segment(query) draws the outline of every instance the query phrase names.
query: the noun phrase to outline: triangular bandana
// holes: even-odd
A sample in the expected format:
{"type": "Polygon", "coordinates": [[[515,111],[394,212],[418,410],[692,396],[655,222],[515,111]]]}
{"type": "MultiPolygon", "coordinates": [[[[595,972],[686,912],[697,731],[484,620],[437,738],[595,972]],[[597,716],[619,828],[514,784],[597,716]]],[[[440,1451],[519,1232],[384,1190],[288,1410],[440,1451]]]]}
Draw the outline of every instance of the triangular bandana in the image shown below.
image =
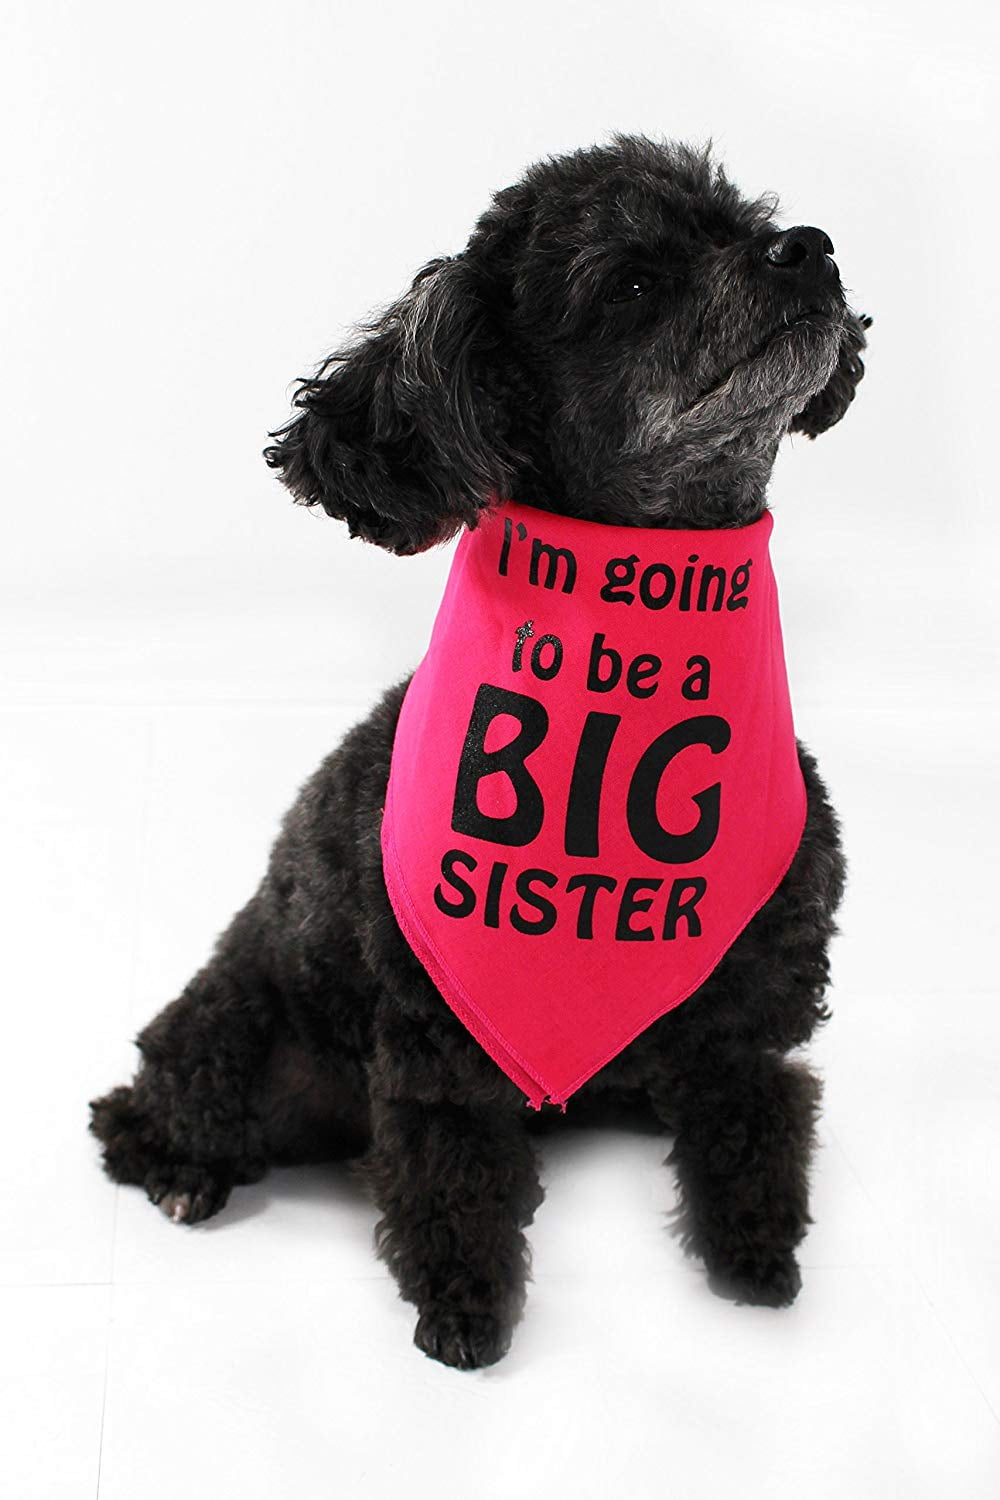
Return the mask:
{"type": "Polygon", "coordinates": [[[772,515],[738,529],[670,530],[603,525],[504,500],[461,536],[426,654],[411,680],[398,718],[382,827],[383,866],[389,897],[405,938],[451,1008],[537,1109],[546,1099],[560,1105],[639,1033],[695,991],[781,880],[800,842],[807,802],[796,749],[769,544],[772,515]]]}

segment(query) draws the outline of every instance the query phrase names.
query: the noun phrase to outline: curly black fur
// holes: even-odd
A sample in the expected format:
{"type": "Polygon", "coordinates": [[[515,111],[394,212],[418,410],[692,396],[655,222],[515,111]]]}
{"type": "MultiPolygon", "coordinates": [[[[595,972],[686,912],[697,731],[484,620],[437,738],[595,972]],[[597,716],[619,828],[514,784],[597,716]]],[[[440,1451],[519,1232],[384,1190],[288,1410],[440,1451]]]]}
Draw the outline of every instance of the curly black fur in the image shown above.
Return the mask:
{"type": "MultiPolygon", "coordinates": [[[[408,292],[300,385],[295,414],[265,453],[297,500],[346,521],[352,533],[405,555],[474,526],[494,494],[604,522],[671,527],[744,525],[761,515],[776,448],[788,430],[814,435],[838,422],[855,394],[869,319],[848,310],[828,239],[816,228],[777,229],[774,196],[744,200],[704,148],[618,135],[607,145],[545,160],[496,196],[460,255],[425,265],[408,292]]],[[[415,1341],[431,1357],[467,1369],[500,1359],[523,1307],[530,1258],[524,1231],[541,1201],[535,1137],[554,1122],[526,1111],[524,1098],[445,1004],[398,930],[383,883],[379,830],[394,730],[407,679],[390,688],[309,779],[286,817],[258,891],[225,931],[208,963],[137,1039],[142,1061],[133,1082],[92,1103],[92,1123],[115,1181],[140,1185],[173,1220],[191,1224],[221,1209],[234,1185],[258,1179],[272,1162],[349,1159],[381,1208],[376,1247],[419,1314],[415,1341]]],[[[827,949],[845,877],[837,823],[811,755],[799,746],[810,806],[804,837],[787,875],[694,997],[659,1019],[577,1093],[559,1127],[616,1114],[673,1133],[680,1236],[723,1294],[773,1306],[791,1302],[800,1286],[794,1251],[810,1223],[807,1191],[821,1085],[801,1060],[788,1057],[826,1020],[827,949]]]]}

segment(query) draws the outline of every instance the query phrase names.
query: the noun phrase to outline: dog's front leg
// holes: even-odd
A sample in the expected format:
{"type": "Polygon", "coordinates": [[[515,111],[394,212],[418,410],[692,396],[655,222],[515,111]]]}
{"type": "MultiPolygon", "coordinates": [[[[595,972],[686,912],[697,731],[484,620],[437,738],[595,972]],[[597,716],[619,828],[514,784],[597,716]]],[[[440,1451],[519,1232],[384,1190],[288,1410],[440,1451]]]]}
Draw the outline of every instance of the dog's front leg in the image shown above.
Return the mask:
{"type": "Polygon", "coordinates": [[[398,1282],[401,1295],[420,1311],[414,1341],[429,1356],[455,1368],[470,1369],[492,1364],[505,1354],[524,1304],[530,1254],[523,1231],[542,1199],[533,1146],[518,1116],[498,1107],[374,1098],[372,1146],[363,1168],[383,1216],[376,1229],[376,1247],[398,1282]]]}
{"type": "Polygon", "coordinates": [[[689,1071],[662,1111],[677,1134],[669,1161],[676,1169],[680,1193],[678,1228],[685,1250],[704,1259],[713,1291],[738,1301],[775,1306],[791,1304],[802,1281],[794,1252],[811,1222],[808,1209],[809,1168],[815,1143],[815,1126],[821,1090],[820,1080],[803,1064],[772,1053],[747,1050],[716,1057],[704,1056],[697,1069],[689,1071]]]}

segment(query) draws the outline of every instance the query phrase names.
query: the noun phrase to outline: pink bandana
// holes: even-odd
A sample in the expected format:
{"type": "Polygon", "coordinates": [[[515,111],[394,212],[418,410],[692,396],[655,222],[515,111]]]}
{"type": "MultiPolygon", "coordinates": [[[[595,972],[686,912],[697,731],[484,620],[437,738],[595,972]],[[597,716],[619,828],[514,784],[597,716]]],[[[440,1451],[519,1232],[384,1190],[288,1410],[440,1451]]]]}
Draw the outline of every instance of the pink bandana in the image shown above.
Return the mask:
{"type": "Polygon", "coordinates": [[[559,1106],[644,1029],[696,991],[780,881],[800,842],[807,802],[795,744],[776,589],[769,556],[770,512],[745,528],[707,531],[619,527],[568,518],[514,502],[501,502],[459,540],[427,652],[410,682],[399,715],[380,837],[389,899],[407,941],[453,1011],[537,1109],[546,1099],[559,1106]]]}

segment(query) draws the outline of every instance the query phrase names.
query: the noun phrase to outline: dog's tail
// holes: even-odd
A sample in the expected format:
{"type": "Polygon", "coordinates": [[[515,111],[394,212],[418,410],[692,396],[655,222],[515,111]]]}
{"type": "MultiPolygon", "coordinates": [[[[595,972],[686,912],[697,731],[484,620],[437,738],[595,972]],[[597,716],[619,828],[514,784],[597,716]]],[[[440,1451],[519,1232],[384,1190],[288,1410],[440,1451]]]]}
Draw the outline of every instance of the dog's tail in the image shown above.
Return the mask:
{"type": "Polygon", "coordinates": [[[102,1155],[105,1171],[112,1180],[123,1184],[142,1185],[150,1168],[162,1155],[149,1124],[135,1103],[134,1088],[121,1085],[102,1097],[91,1101],[89,1106],[91,1115],[89,1129],[103,1145],[102,1155]]]}

